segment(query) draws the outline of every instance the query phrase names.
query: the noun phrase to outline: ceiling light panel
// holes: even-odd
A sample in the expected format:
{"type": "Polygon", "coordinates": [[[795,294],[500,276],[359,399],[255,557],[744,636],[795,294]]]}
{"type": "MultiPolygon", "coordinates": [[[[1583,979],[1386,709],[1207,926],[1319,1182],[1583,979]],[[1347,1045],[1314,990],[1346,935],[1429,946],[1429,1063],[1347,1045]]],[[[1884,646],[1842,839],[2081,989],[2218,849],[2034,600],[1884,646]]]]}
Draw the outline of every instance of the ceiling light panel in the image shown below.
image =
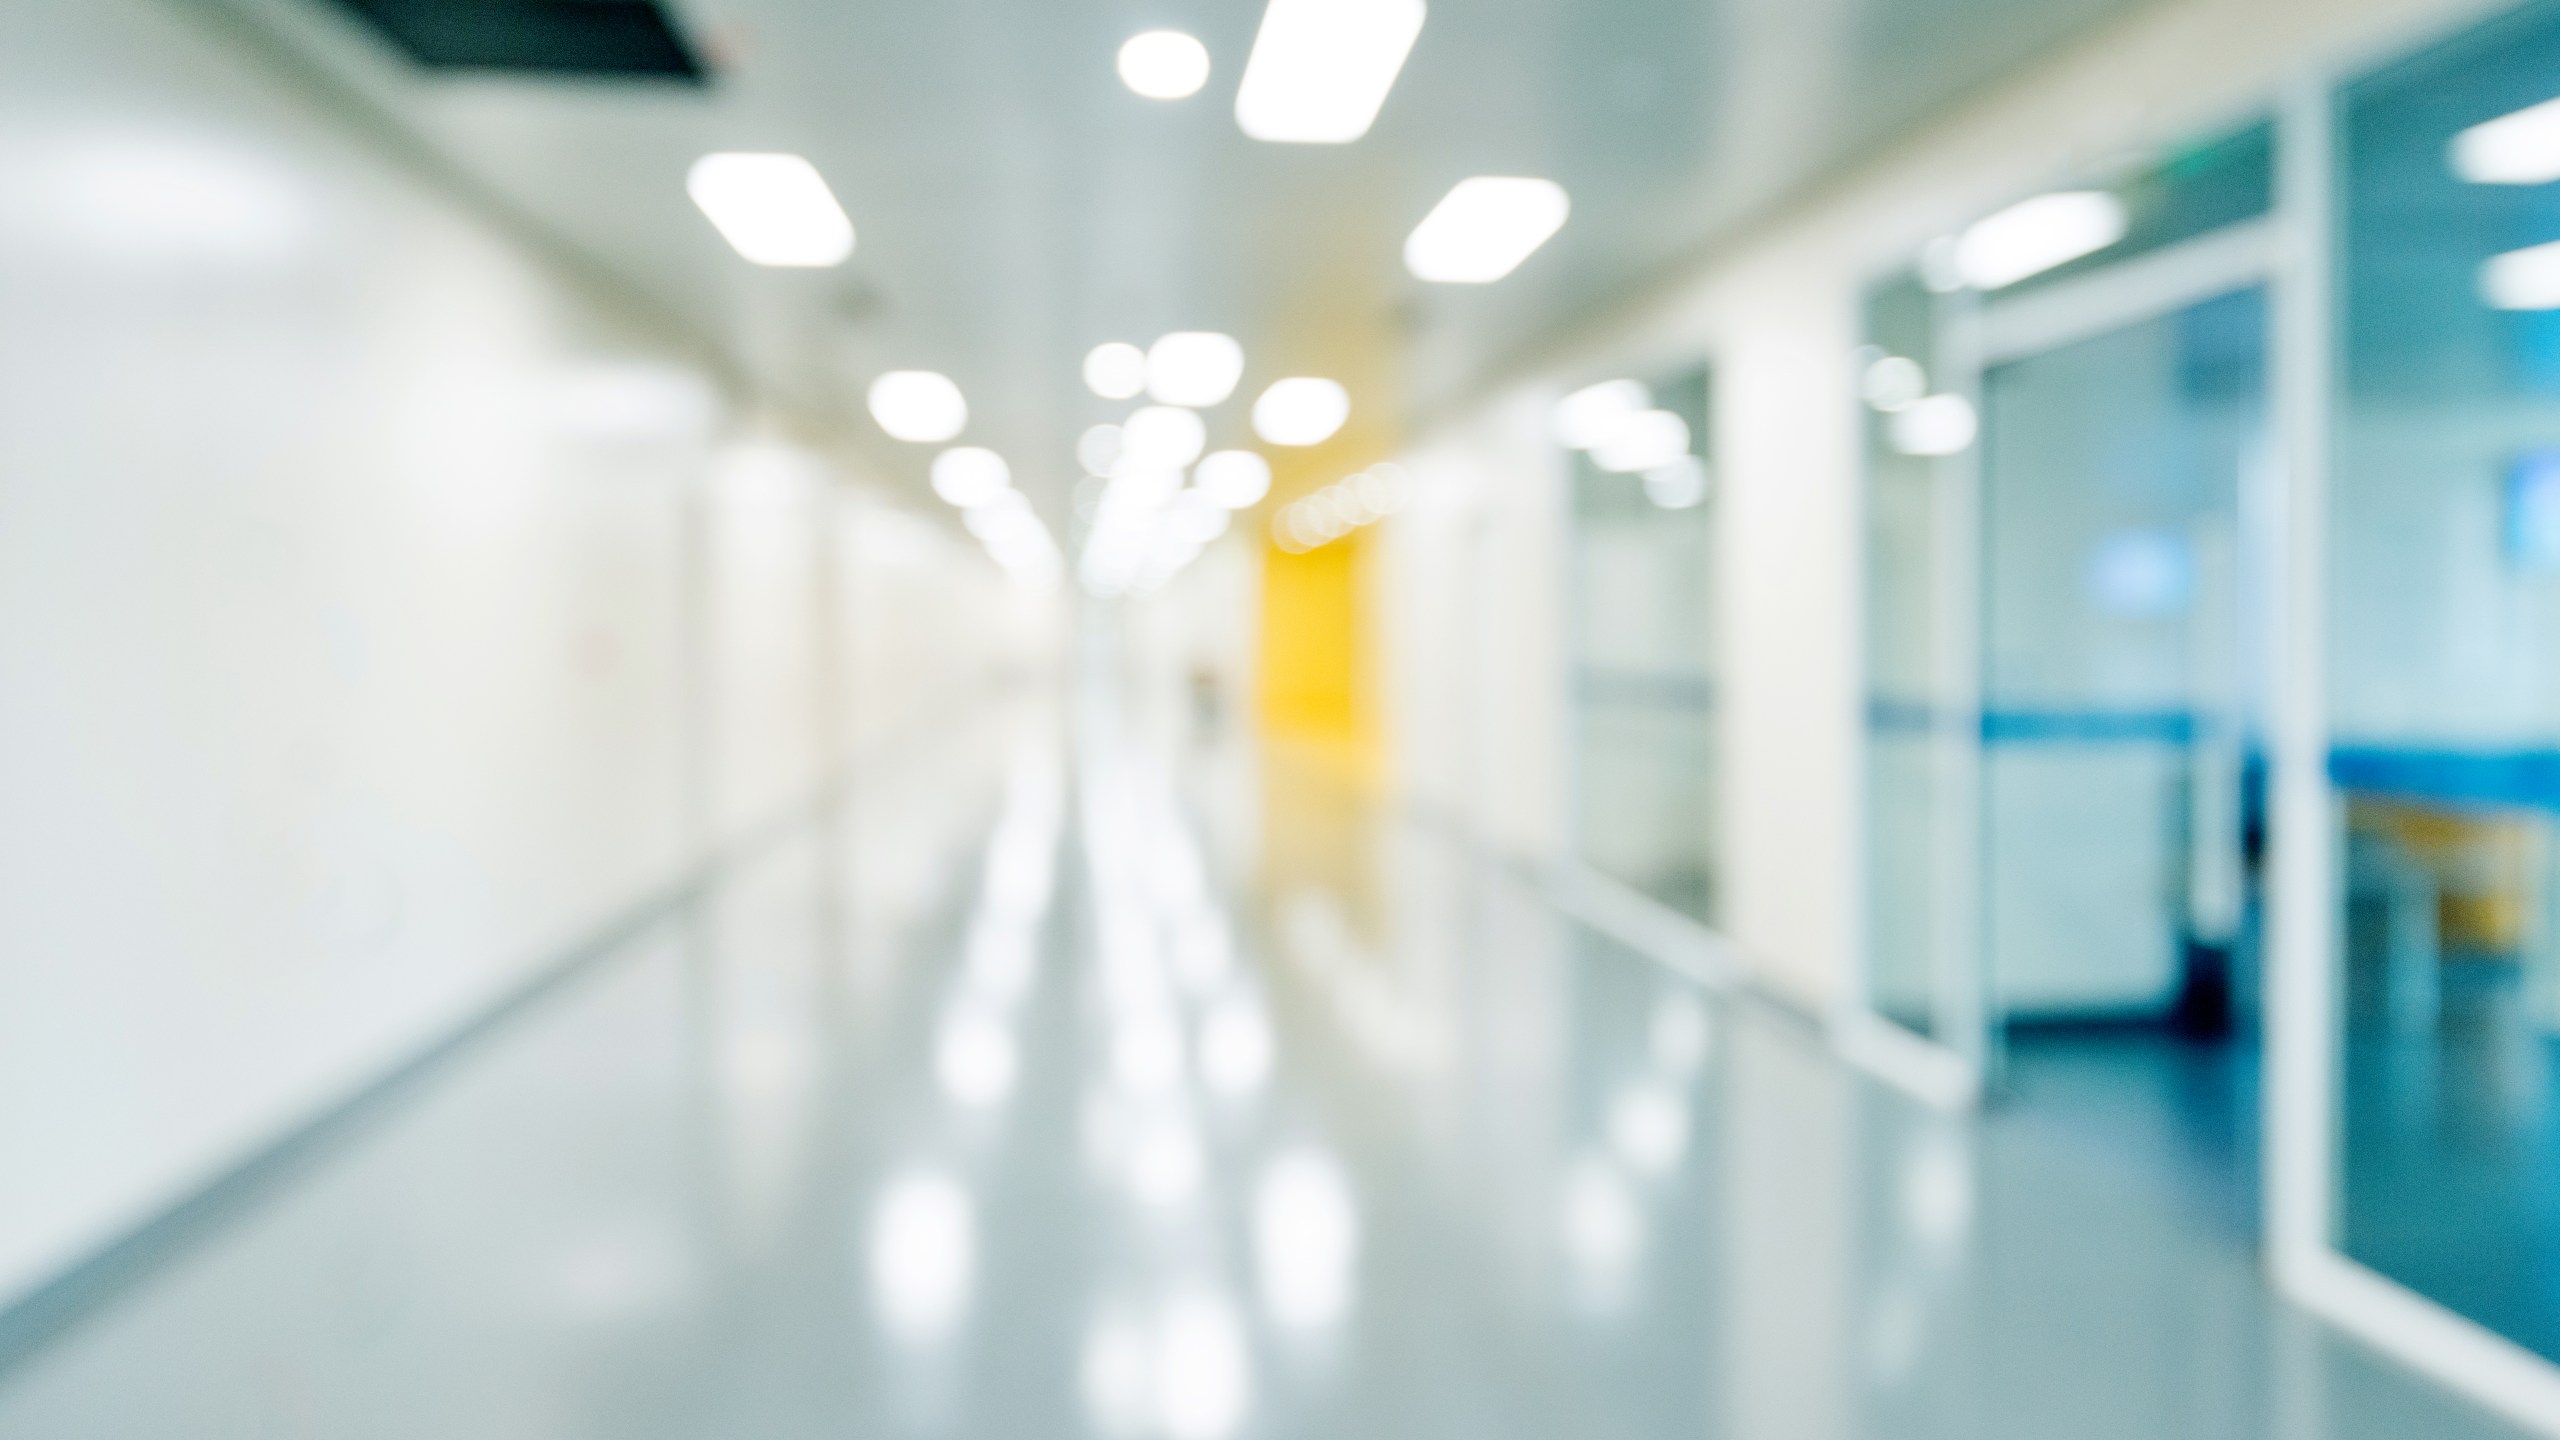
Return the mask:
{"type": "Polygon", "coordinates": [[[966,426],[968,411],[962,392],[948,377],[929,371],[899,371],[882,374],[870,386],[867,398],[870,411],[883,430],[894,438],[915,443],[939,443],[956,437],[966,426]]]}
{"type": "Polygon", "coordinates": [[[1313,446],[1333,437],[1346,422],[1350,412],[1350,399],[1344,387],[1328,378],[1294,377],[1274,382],[1256,402],[1252,416],[1256,434],[1271,444],[1286,446],[1313,446]]]}
{"type": "Polygon", "coordinates": [[[1087,355],[1083,367],[1083,376],[1089,389],[1102,398],[1116,400],[1132,399],[1145,391],[1147,378],[1147,355],[1138,346],[1124,342],[1108,342],[1097,346],[1087,355]]]}
{"type": "Polygon", "coordinates": [[[1117,56],[1117,72],[1130,90],[1143,97],[1160,100],[1179,100],[1195,94],[1206,84],[1212,66],[1208,52],[1199,40],[1183,31],[1159,30],[1140,33],[1124,43],[1117,56]]]}
{"type": "Polygon", "coordinates": [[[1009,466],[997,452],[979,447],[956,447],[938,454],[931,468],[931,486],[943,501],[966,510],[994,504],[1012,492],[1009,466]]]}
{"type": "Polygon", "coordinates": [[[1166,405],[1204,407],[1221,403],[1232,394],[1245,368],[1241,345],[1230,336],[1212,332],[1178,332],[1161,337],[1149,351],[1146,361],[1147,390],[1153,398],[1166,405]]]}
{"type": "Polygon", "coordinates": [[[1194,411],[1171,406],[1150,406],[1134,412],[1122,428],[1120,455],[1114,467],[1127,466],[1146,471],[1177,470],[1198,458],[1205,446],[1205,425],[1194,411]]]}
{"type": "Polygon", "coordinates": [[[815,167],[801,155],[774,153],[714,153],[697,160],[688,173],[687,192],[719,232],[742,257],[762,267],[823,268],[843,264],[856,246],[852,224],[815,167]]]}
{"type": "Polygon", "coordinates": [[[1409,270],[1420,279],[1440,283],[1489,283],[1506,277],[1562,227],[1571,209],[1565,190],[1550,180],[1524,177],[1474,177],[1457,184],[1409,236],[1404,252],[1409,270]]]}
{"type": "Polygon", "coordinates": [[[1424,24],[1424,0],[1270,0],[1240,85],[1235,110],[1240,128],[1253,139],[1290,143],[1348,143],[1369,131],[1424,24]]]}

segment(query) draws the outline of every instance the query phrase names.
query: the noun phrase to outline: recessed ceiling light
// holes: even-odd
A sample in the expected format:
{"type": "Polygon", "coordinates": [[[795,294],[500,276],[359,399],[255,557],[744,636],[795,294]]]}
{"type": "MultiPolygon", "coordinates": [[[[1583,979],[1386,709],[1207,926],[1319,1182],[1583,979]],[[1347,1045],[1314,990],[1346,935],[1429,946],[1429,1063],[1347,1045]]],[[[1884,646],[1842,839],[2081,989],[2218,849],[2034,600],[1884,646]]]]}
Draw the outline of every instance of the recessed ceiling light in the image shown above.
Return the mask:
{"type": "Polygon", "coordinates": [[[1271,444],[1287,446],[1313,446],[1333,437],[1348,419],[1351,400],[1343,386],[1327,378],[1294,377],[1274,382],[1256,402],[1252,416],[1256,434],[1271,444]]]}
{"type": "Polygon", "coordinates": [[[937,495],[948,503],[966,510],[988,505],[1011,492],[1009,466],[996,452],[980,447],[956,447],[939,453],[931,466],[931,483],[937,495]]]}
{"type": "Polygon", "coordinates": [[[1420,279],[1442,283],[1491,283],[1509,274],[1563,225],[1571,209],[1565,190],[1550,180],[1524,177],[1476,177],[1462,181],[1449,192],[1411,234],[1404,249],[1408,268],[1420,279]]]}
{"type": "Polygon", "coordinates": [[[1421,30],[1425,16],[1424,0],[1270,0],[1240,85],[1235,111],[1240,128],[1250,137],[1271,142],[1348,143],[1368,132],[1421,30]]]}
{"type": "Polygon", "coordinates": [[[797,154],[716,153],[699,158],[688,172],[687,192],[713,225],[742,257],[763,267],[830,268],[847,260],[856,245],[853,226],[813,164],[797,154]]]}
{"type": "Polygon", "coordinates": [[[1232,337],[1213,332],[1178,332],[1162,336],[1148,352],[1146,363],[1147,387],[1152,397],[1166,405],[1201,407],[1222,403],[1232,393],[1241,376],[1244,363],[1242,348],[1232,337]]]}
{"type": "Polygon", "coordinates": [[[1121,455],[1117,465],[1145,470],[1179,470],[1199,457],[1205,445],[1205,427],[1200,417],[1191,410],[1170,406],[1148,406],[1133,413],[1122,427],[1121,455]]]}
{"type": "Polygon", "coordinates": [[[1200,492],[1230,510],[1246,509],[1258,503],[1269,493],[1272,478],[1269,463],[1253,452],[1232,450],[1213,453],[1202,459],[1194,471],[1193,484],[1200,492]]]}
{"type": "Polygon", "coordinates": [[[1123,342],[1108,342],[1094,348],[1084,360],[1083,375],[1088,388],[1104,399],[1124,400],[1136,397],[1147,387],[1147,355],[1136,345],[1123,342]]]}
{"type": "Polygon", "coordinates": [[[960,389],[947,377],[931,371],[894,371],[879,376],[868,389],[868,406],[875,420],[891,437],[915,443],[938,443],[956,437],[966,426],[967,406],[960,389]]]}
{"type": "Polygon", "coordinates": [[[1117,56],[1118,73],[1130,90],[1141,96],[1161,100],[1184,99],[1198,92],[1208,80],[1211,67],[1210,55],[1198,39],[1181,31],[1159,30],[1138,34],[1123,44],[1117,56]]]}
{"type": "Polygon", "coordinates": [[[1958,237],[1952,253],[1953,269],[1964,284],[1983,290],[1999,289],[2115,244],[2127,234],[2128,216],[2124,202],[2103,190],[2049,193],[2018,203],[1973,224],[1958,237]]]}

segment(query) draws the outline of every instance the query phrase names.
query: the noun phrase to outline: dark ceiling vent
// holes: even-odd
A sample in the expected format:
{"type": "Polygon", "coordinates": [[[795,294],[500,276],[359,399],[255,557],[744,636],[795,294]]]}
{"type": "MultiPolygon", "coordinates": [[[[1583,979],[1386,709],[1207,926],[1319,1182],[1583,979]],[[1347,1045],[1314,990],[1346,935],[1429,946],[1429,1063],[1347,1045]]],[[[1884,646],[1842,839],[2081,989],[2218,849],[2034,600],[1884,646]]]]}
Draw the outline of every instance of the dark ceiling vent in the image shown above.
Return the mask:
{"type": "Polygon", "coordinates": [[[701,85],[708,76],[689,44],[656,0],[338,0],[342,5],[364,18],[419,64],[434,69],[512,72],[516,74],[666,80],[701,85]]]}

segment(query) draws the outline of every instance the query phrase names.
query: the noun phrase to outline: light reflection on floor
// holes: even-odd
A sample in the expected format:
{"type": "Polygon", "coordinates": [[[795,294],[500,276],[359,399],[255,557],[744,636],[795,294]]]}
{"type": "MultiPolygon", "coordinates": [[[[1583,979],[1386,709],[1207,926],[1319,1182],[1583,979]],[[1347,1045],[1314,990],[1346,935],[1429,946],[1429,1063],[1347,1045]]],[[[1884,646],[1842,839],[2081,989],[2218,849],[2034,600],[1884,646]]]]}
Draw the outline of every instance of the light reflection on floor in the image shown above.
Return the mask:
{"type": "Polygon", "coordinates": [[[1784,1019],[1724,1007],[1563,916],[1508,873],[1318,787],[1271,786],[1258,827],[1203,811],[1198,762],[1088,728],[1071,744],[1038,714],[990,717],[886,763],[840,812],[727,881],[713,899],[474,1050],[415,1101],[0,1379],[0,1436],[512,1437],[1089,1436],[1742,1437],[2487,1436],[2505,1433],[2269,1304],[2250,1257],[2223,1232],[2029,1128],[1933,1116],[1843,1072],[1784,1019]]]}

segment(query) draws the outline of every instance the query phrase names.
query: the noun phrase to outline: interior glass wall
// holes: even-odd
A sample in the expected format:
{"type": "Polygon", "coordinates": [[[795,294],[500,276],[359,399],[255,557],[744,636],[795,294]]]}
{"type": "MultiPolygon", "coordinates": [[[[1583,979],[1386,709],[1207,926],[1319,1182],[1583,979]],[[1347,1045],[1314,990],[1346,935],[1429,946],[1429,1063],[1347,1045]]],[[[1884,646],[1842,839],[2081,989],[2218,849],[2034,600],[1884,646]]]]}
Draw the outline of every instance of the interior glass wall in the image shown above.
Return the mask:
{"type": "Polygon", "coordinates": [[[1993,1019],[2001,1028],[2008,1087],[2108,1137],[2234,1228],[2255,1227],[2255,1032],[2263,813],[2263,674],[2264,555],[2266,292],[2254,285],[1989,369],[1982,380],[1982,941],[1993,1019]]]}
{"type": "Polygon", "coordinates": [[[1716,754],[1712,574],[1715,507],[1711,474],[1697,457],[1708,456],[1708,376],[1699,369],[1650,385],[1652,405],[1681,418],[1692,441],[1691,459],[1644,473],[1607,470],[1587,451],[1573,456],[1571,573],[1571,718],[1579,853],[1592,867],[1704,922],[1716,918],[1716,754]]]}
{"type": "Polygon", "coordinates": [[[1969,301],[1934,293],[1909,274],[1877,286],[1865,304],[1868,347],[1858,362],[1862,389],[1869,392],[1865,511],[1867,985],[1869,1005],[1894,1023],[1969,1051],[1961,1031],[1972,1016],[1969,940],[1950,930],[1966,919],[1965,895],[1972,887],[1970,810],[1975,727],[1972,665],[1965,638],[1971,606],[1949,584],[1971,585],[1959,575],[1971,525],[1970,462],[1959,456],[1917,455],[1893,443],[1893,421],[1956,367],[1940,351],[1941,312],[1969,301]]]}
{"type": "Polygon", "coordinates": [[[2560,1102],[2553,1064],[2560,1021],[2560,874],[2555,874],[2554,815],[2560,812],[2560,250],[2560,135],[2551,116],[2477,129],[2560,96],[2560,5],[2532,5],[2348,87],[2341,96],[2342,385],[2330,486],[2330,774],[2339,792],[2339,978],[2343,1062],[2338,1241],[2348,1256],[2548,1356],[2560,1357],[2560,1102]]]}
{"type": "Polygon", "coordinates": [[[2254,1229],[2257,1206],[2256,1033],[2263,850],[2266,566],[2274,475],[2268,443],[2268,211],[2272,202],[2272,134],[2257,124],[2089,187],[2058,190],[1950,238],[1868,294],[1856,385],[1867,410],[1867,995],[1876,1013],[1980,1062],[1989,1083],[2095,1131],[2233,1228],[2254,1229]],[[1965,273],[1963,253],[1994,232],[2013,250],[2047,243],[2034,216],[2055,204],[2112,211],[2115,236],[1997,281],[1965,273]]]}

